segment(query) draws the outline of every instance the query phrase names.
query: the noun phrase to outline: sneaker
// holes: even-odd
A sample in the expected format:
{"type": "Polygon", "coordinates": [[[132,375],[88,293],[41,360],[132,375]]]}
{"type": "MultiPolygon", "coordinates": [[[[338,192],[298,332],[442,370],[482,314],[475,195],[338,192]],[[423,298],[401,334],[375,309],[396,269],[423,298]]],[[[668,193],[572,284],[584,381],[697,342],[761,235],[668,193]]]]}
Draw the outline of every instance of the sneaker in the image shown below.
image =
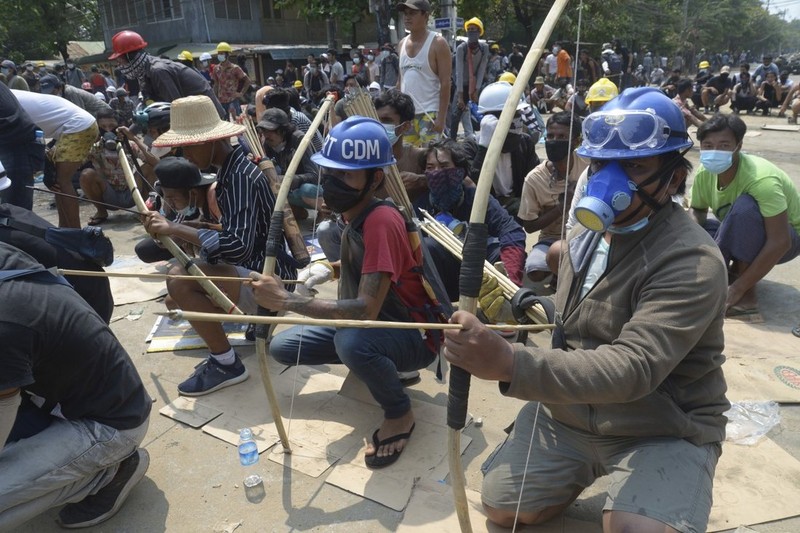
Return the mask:
{"type": "Polygon", "coordinates": [[[111,482],[99,490],[96,494],[88,496],[82,501],[66,505],[59,513],[59,523],[63,528],[72,529],[90,527],[101,523],[109,519],[117,513],[133,488],[144,477],[149,465],[149,454],[145,449],[139,448],[119,464],[118,470],[111,482]]]}
{"type": "Polygon", "coordinates": [[[178,386],[179,394],[186,396],[201,396],[245,381],[249,376],[248,372],[237,354],[233,365],[222,365],[210,356],[198,366],[192,375],[178,386]]]}

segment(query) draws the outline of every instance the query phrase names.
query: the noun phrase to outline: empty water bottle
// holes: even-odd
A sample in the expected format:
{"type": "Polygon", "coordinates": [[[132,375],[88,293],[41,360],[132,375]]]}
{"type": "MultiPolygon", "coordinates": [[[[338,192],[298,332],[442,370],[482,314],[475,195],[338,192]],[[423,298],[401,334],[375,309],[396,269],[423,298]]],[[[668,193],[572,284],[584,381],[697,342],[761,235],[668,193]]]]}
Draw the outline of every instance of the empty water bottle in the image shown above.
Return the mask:
{"type": "Polygon", "coordinates": [[[265,495],[265,491],[262,479],[259,474],[255,472],[253,466],[259,461],[258,448],[250,428],[244,428],[240,430],[240,438],[238,448],[240,462],[246,469],[246,475],[243,482],[245,489],[246,498],[250,501],[256,503],[262,500],[265,495]]]}
{"type": "MultiPolygon", "coordinates": [[[[44,131],[37,129],[35,131],[35,142],[41,145],[45,145],[44,131]]],[[[34,183],[42,183],[44,179],[44,175],[43,170],[39,170],[34,173],[34,183]]]]}

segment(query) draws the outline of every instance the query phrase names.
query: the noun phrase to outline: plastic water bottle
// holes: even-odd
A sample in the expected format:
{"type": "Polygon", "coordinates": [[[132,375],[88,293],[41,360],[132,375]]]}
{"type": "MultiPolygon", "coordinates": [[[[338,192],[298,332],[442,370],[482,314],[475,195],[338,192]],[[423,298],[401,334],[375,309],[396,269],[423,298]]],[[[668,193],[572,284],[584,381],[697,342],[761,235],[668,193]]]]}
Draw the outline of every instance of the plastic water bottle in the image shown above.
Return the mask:
{"type": "MultiPolygon", "coordinates": [[[[35,131],[35,142],[38,144],[45,145],[44,131],[37,129],[35,131]]],[[[42,183],[44,178],[44,174],[42,170],[38,170],[34,175],[34,183],[42,183]]]]}
{"type": "Polygon", "coordinates": [[[254,439],[250,428],[244,428],[240,430],[240,436],[238,450],[240,462],[246,469],[246,475],[243,482],[245,489],[245,493],[247,500],[255,503],[259,502],[265,497],[265,491],[262,479],[259,474],[254,471],[253,465],[257,464],[259,458],[257,445],[254,439]]]}

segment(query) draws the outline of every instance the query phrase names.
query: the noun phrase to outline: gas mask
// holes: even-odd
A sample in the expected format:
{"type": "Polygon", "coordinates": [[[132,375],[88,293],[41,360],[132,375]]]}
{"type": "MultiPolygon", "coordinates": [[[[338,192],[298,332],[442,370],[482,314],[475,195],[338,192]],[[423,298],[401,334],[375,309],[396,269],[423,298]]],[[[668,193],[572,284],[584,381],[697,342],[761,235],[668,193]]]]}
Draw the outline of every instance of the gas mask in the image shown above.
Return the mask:
{"type": "Polygon", "coordinates": [[[597,232],[605,232],[613,223],[615,218],[631,205],[634,192],[638,190],[638,186],[631,180],[620,164],[616,161],[611,161],[589,178],[585,196],[580,199],[575,208],[575,216],[580,223],[590,230],[597,232]]]}

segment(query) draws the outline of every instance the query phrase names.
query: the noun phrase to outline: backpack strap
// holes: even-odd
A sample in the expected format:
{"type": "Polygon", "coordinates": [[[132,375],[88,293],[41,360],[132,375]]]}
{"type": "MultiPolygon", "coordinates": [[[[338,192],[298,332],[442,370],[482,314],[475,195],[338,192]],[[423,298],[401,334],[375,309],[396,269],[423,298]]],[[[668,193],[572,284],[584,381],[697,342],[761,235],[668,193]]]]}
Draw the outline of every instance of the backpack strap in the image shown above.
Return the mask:
{"type": "Polygon", "coordinates": [[[31,280],[37,281],[50,284],[60,284],[72,288],[72,286],[63,276],[56,274],[51,270],[38,268],[32,268],[28,269],[18,269],[4,270],[0,271],[0,282],[26,277],[31,280]]]}

